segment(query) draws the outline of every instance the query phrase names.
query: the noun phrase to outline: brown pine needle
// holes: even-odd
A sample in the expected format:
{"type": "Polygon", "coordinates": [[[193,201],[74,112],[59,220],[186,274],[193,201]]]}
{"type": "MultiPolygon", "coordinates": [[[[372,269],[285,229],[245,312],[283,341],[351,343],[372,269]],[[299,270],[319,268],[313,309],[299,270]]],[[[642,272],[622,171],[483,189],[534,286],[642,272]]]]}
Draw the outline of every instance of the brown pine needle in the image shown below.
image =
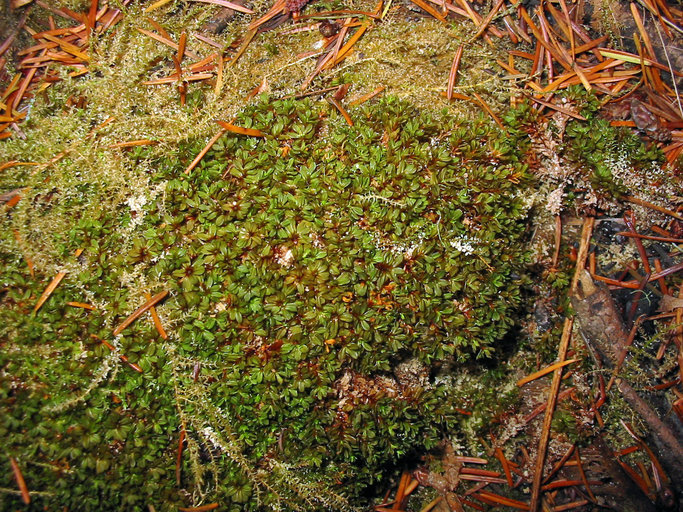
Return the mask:
{"type": "Polygon", "coordinates": [[[353,35],[349,39],[345,45],[340,49],[337,55],[326,67],[329,68],[333,67],[338,64],[344,60],[351,49],[369,27],[370,24],[366,22],[361,25],[353,35]]]}
{"type": "MultiPolygon", "coordinates": [[[[562,377],[562,368],[558,367],[554,372],[539,442],[532,486],[532,494],[530,508],[531,512],[535,512],[539,509],[540,503],[541,484],[543,477],[543,470],[550,437],[551,424],[557,400],[562,377]]],[[[576,295],[580,273],[584,272],[595,219],[589,216],[584,222],[574,275],[572,281],[570,291],[572,295],[576,295]]],[[[568,350],[575,318],[565,318],[563,331],[558,352],[558,359],[560,363],[565,361],[568,350]]]]}
{"type": "Polygon", "coordinates": [[[253,10],[239,4],[235,3],[225,0],[190,0],[193,1],[205,3],[217,5],[229,8],[236,11],[246,14],[254,14],[253,10]]]}
{"type": "Polygon", "coordinates": [[[79,302],[75,302],[69,301],[71,302],[66,302],[66,305],[73,307],[85,309],[90,310],[94,310],[98,309],[94,306],[86,303],[79,302]]]}
{"type": "Polygon", "coordinates": [[[356,99],[349,102],[349,106],[356,106],[366,102],[373,98],[385,90],[385,86],[378,86],[375,90],[356,99]]]}
{"type": "Polygon", "coordinates": [[[683,215],[682,215],[671,210],[657,205],[638,198],[633,196],[626,195],[621,197],[629,202],[660,212],[675,218],[678,220],[683,221],[683,215]]]}
{"type": "Polygon", "coordinates": [[[217,123],[225,130],[237,134],[250,136],[257,137],[264,137],[267,135],[265,133],[257,129],[247,128],[240,127],[223,121],[218,120],[217,123]]]}
{"type": "Polygon", "coordinates": [[[181,34],[178,45],[177,58],[178,64],[180,64],[184,58],[186,46],[187,38],[187,34],[185,31],[181,34]]]}
{"type": "Polygon", "coordinates": [[[156,144],[157,142],[152,140],[146,139],[140,139],[138,140],[129,141],[125,142],[121,142],[109,145],[108,147],[113,149],[116,148],[126,148],[139,146],[152,145],[156,144]]]}
{"type": "Polygon", "coordinates": [[[411,0],[413,3],[437,19],[445,22],[446,20],[445,16],[433,7],[422,0],[411,0]]]}
{"type": "Polygon", "coordinates": [[[563,113],[567,115],[576,119],[585,121],[586,119],[585,117],[566,108],[560,106],[540,99],[529,95],[524,95],[533,101],[552,109],[563,113]]]}
{"type": "Polygon", "coordinates": [[[181,478],[182,458],[184,442],[186,436],[186,432],[184,426],[180,433],[179,441],[178,446],[176,464],[176,481],[178,486],[182,485],[181,484],[181,478]]]}
{"type": "Polygon", "coordinates": [[[505,0],[499,0],[496,4],[490,11],[480,24],[475,34],[471,39],[473,41],[486,31],[489,25],[502,6],[505,0]]]}
{"type": "Polygon", "coordinates": [[[428,512],[430,511],[443,500],[443,496],[439,496],[433,500],[423,507],[420,512],[428,512]]]}
{"type": "Polygon", "coordinates": [[[328,102],[335,107],[344,118],[346,122],[349,126],[353,126],[354,124],[349,114],[343,107],[340,102],[333,98],[327,98],[328,102]]]}
{"type": "Polygon", "coordinates": [[[211,148],[218,140],[222,136],[226,133],[226,129],[222,129],[210,139],[206,146],[202,150],[188,166],[185,170],[183,174],[189,174],[196,166],[211,148]]]}
{"type": "MultiPolygon", "coordinates": [[[[587,492],[593,502],[596,503],[596,498],[591,488],[586,476],[581,459],[578,447],[577,446],[575,453],[575,457],[577,465],[582,481],[587,492]]],[[[601,485],[601,483],[597,481],[597,485],[601,485]]]]}
{"type": "Polygon", "coordinates": [[[14,458],[10,457],[10,462],[16,481],[21,493],[23,504],[30,504],[31,500],[29,492],[26,484],[22,474],[19,467],[14,458]]]}
{"type": "Polygon", "coordinates": [[[451,101],[453,97],[453,90],[455,83],[464,47],[460,45],[455,54],[450,71],[449,76],[446,94],[448,101],[451,101]]]}
{"type": "Polygon", "coordinates": [[[481,97],[478,93],[474,92],[472,93],[484,109],[493,119],[500,128],[505,131],[505,127],[502,122],[485,101],[481,97]]]}
{"type": "Polygon", "coordinates": [[[57,287],[61,281],[67,273],[66,271],[61,271],[57,273],[57,274],[46,288],[38,300],[38,301],[34,307],[33,312],[36,313],[42,306],[47,300],[57,287]]]}
{"type": "MultiPolygon", "coordinates": [[[[131,363],[128,358],[124,355],[119,354],[119,359],[123,362],[129,365],[131,368],[140,373],[143,373],[143,369],[135,363],[131,363]]],[[[112,345],[106,341],[91,333],[92,338],[97,340],[105,346],[112,352],[116,352],[116,348],[112,345]]]]}
{"type": "Polygon", "coordinates": [[[457,463],[468,463],[485,465],[488,464],[488,460],[486,459],[476,457],[462,456],[456,456],[452,459],[457,463]]]}
{"type": "Polygon", "coordinates": [[[146,8],[145,8],[143,12],[148,13],[161,7],[165,5],[171,1],[172,0],[158,0],[151,5],[146,8]]]}
{"type": "MultiPolygon", "coordinates": [[[[160,35],[150,31],[140,28],[136,28],[137,31],[154,39],[164,44],[177,51],[179,50],[179,45],[172,41],[160,35]]],[[[184,53],[189,57],[193,59],[198,59],[201,57],[192,51],[186,50],[184,53]]]]}
{"type": "Polygon", "coordinates": [[[178,507],[179,512],[203,512],[211,510],[218,508],[219,504],[217,503],[210,503],[212,504],[208,504],[196,507],[178,507]]]}
{"type": "Polygon", "coordinates": [[[232,67],[239,59],[244,53],[251,42],[257,33],[259,28],[253,28],[248,31],[240,47],[237,52],[229,62],[227,67],[232,67]]]}
{"type": "Polygon", "coordinates": [[[476,494],[473,494],[472,496],[479,499],[484,502],[496,505],[501,505],[521,510],[529,510],[529,505],[523,502],[509,498],[493,493],[486,491],[480,491],[476,494]]]}
{"type": "Polygon", "coordinates": [[[497,447],[495,450],[495,455],[501,464],[505,475],[508,486],[512,487],[513,485],[512,475],[510,469],[509,464],[501,448],[497,447]]]}
{"type": "Polygon", "coordinates": [[[578,359],[572,359],[565,361],[555,363],[528,376],[519,380],[517,383],[517,387],[521,387],[526,384],[558,369],[578,361],[578,359]]]}
{"type": "MultiPolygon", "coordinates": [[[[150,313],[152,317],[155,327],[159,334],[164,340],[168,339],[168,336],[164,329],[155,307],[153,305],[150,309],[150,313]]],[[[145,296],[148,301],[152,299],[151,295],[149,293],[145,293],[145,296]]]]}
{"type": "Polygon", "coordinates": [[[113,332],[115,336],[119,335],[122,331],[136,320],[140,316],[167,296],[169,290],[166,290],[158,293],[148,300],[141,306],[136,310],[117,327],[113,332]]]}

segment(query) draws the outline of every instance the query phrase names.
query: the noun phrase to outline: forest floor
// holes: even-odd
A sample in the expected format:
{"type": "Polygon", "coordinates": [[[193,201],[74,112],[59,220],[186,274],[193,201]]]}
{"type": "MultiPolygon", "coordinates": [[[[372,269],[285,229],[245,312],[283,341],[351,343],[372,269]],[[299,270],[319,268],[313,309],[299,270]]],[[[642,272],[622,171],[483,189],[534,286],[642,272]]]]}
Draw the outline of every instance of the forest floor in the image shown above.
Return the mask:
{"type": "MultiPolygon", "coordinates": [[[[30,210],[40,197],[31,187],[36,173],[60,183],[60,165],[77,165],[92,183],[106,184],[111,205],[130,203],[148,183],[134,172],[136,150],[144,148],[160,154],[189,140],[201,140],[205,149],[188,156],[186,175],[225,132],[252,136],[257,131],[235,125],[235,116],[260,95],[314,99],[324,105],[332,122],[354,124],[354,108],[386,96],[398,97],[417,107],[471,120],[483,118],[503,128],[507,111],[527,104],[534,110],[535,126],[527,131],[534,157],[527,162],[536,182],[530,193],[528,296],[513,333],[515,349],[496,358],[496,364],[506,366],[508,388],[517,389],[510,403],[485,405],[495,412],[492,422],[468,433],[466,441],[445,440],[437,451],[416,455],[388,479],[368,508],[379,511],[564,510],[680,510],[683,503],[683,219],[683,108],[681,104],[683,10],[663,0],[643,0],[633,3],[600,1],[334,0],[234,0],[130,2],[15,0],[3,3],[0,22],[0,214],[31,274],[43,275],[44,293],[32,299],[39,309],[64,278],[59,262],[51,261],[56,244],[32,245],[37,232],[56,232],[68,225],[68,210],[48,219],[30,210]],[[587,144],[589,154],[577,159],[568,151],[565,128],[570,123],[590,122],[634,137],[587,144]]],[[[30,504],[38,485],[22,476],[22,465],[8,449],[2,467],[11,468],[0,491],[30,504]]],[[[186,510],[209,510],[221,506],[211,502],[186,510]]]]}

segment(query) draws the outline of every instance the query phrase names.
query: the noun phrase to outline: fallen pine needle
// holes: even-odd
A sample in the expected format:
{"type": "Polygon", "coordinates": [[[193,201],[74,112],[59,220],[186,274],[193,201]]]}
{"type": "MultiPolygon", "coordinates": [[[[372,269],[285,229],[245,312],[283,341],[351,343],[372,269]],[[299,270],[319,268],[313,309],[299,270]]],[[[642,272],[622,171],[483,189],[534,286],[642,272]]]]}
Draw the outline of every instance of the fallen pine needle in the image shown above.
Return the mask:
{"type": "Polygon", "coordinates": [[[453,89],[457,75],[462,54],[464,49],[463,45],[460,45],[454,57],[449,75],[449,76],[446,94],[449,101],[453,98],[453,89]]]}
{"type": "Polygon", "coordinates": [[[373,98],[385,90],[385,86],[379,86],[373,91],[358,98],[354,100],[349,102],[349,106],[356,106],[366,102],[373,98]]]}
{"type": "Polygon", "coordinates": [[[24,504],[30,504],[31,500],[29,492],[26,484],[22,474],[19,467],[14,458],[10,457],[10,463],[16,480],[19,488],[21,492],[22,500],[24,504]]]}
{"type": "Polygon", "coordinates": [[[156,144],[158,142],[147,139],[142,139],[138,140],[124,142],[121,142],[109,145],[108,148],[124,148],[156,144]]]}
{"type": "Polygon", "coordinates": [[[500,128],[505,131],[505,127],[502,122],[498,117],[483,99],[474,91],[473,94],[477,100],[488,114],[489,114],[500,128]]]}
{"type": "Polygon", "coordinates": [[[61,271],[57,273],[57,274],[46,288],[38,300],[38,301],[34,307],[33,312],[36,313],[42,306],[47,300],[57,287],[61,281],[65,276],[67,272],[65,271],[61,271]]]}
{"type": "Polygon", "coordinates": [[[183,445],[186,435],[185,428],[183,427],[180,434],[177,453],[176,468],[176,481],[178,486],[182,485],[181,484],[181,468],[183,449],[183,445]]]}
{"type": "MultiPolygon", "coordinates": [[[[119,359],[127,364],[136,371],[143,374],[143,369],[135,363],[131,363],[125,355],[119,354],[119,359]]],[[[111,352],[116,352],[116,348],[112,345],[106,341],[91,333],[91,337],[99,341],[108,348],[111,352]]]]}
{"type": "Polygon", "coordinates": [[[259,130],[250,128],[246,128],[240,127],[220,120],[216,122],[225,130],[233,133],[250,136],[257,137],[265,137],[266,135],[265,133],[259,130]]]}
{"type": "Polygon", "coordinates": [[[425,2],[421,0],[411,0],[412,2],[437,19],[441,21],[446,21],[446,19],[443,14],[442,14],[437,10],[430,5],[425,2]]]}
{"type": "Polygon", "coordinates": [[[369,27],[371,25],[368,23],[363,23],[357,30],[341,48],[336,56],[332,60],[327,63],[326,67],[331,68],[340,63],[344,60],[351,49],[369,27]]]}
{"type": "Polygon", "coordinates": [[[487,503],[501,505],[506,506],[517,509],[524,510],[529,510],[529,505],[523,502],[519,501],[509,498],[493,493],[485,491],[480,491],[476,494],[471,495],[487,503]]]}
{"type": "Polygon", "coordinates": [[[455,456],[453,460],[457,463],[465,463],[480,464],[484,465],[488,464],[488,460],[486,459],[476,457],[462,456],[455,456]]]}
{"type": "Polygon", "coordinates": [[[182,512],[202,512],[212,510],[218,508],[218,503],[210,503],[212,504],[208,504],[196,507],[178,507],[178,510],[182,512]]]}
{"type": "Polygon", "coordinates": [[[354,124],[349,114],[343,107],[340,102],[333,98],[327,98],[327,101],[337,109],[339,113],[343,116],[346,122],[349,126],[353,126],[354,124]]]}
{"type": "Polygon", "coordinates": [[[671,210],[654,204],[632,196],[624,195],[623,199],[634,204],[655,210],[675,218],[678,220],[683,221],[683,215],[682,215],[671,210]]]}
{"type": "Polygon", "coordinates": [[[558,362],[536,372],[526,377],[521,379],[517,382],[517,386],[521,387],[528,383],[556,370],[557,369],[573,363],[579,360],[577,359],[565,360],[567,361],[558,362]]]}
{"type": "Polygon", "coordinates": [[[218,5],[224,7],[226,7],[239,12],[246,14],[254,14],[253,10],[238,4],[225,0],[190,0],[192,1],[201,2],[205,3],[218,5]]]}
{"type": "MultiPolygon", "coordinates": [[[[536,512],[539,508],[540,502],[541,484],[543,477],[543,470],[550,437],[551,424],[557,401],[562,377],[562,368],[558,367],[554,372],[548,399],[537,451],[537,455],[532,485],[532,493],[530,507],[531,512],[536,512]]],[[[581,237],[581,244],[579,249],[570,291],[571,295],[577,294],[579,276],[585,269],[588,251],[595,221],[594,217],[587,217],[584,221],[581,237]]],[[[564,362],[568,351],[575,318],[566,317],[564,324],[563,331],[558,350],[558,362],[564,362]]]]}
{"type": "Polygon", "coordinates": [[[86,303],[78,302],[66,302],[66,305],[73,307],[85,309],[90,310],[95,310],[98,309],[94,306],[86,303]]]}
{"type": "Polygon", "coordinates": [[[144,9],[144,13],[148,13],[154,10],[163,6],[171,1],[172,0],[159,0],[156,2],[144,9]]]}
{"type": "Polygon", "coordinates": [[[443,496],[439,496],[423,507],[420,512],[428,512],[430,511],[443,500],[443,496]]]}
{"type": "MultiPolygon", "coordinates": [[[[155,327],[159,334],[164,340],[168,339],[168,336],[164,329],[157,312],[155,307],[153,305],[150,309],[150,313],[152,317],[155,327]]],[[[151,295],[149,293],[145,293],[145,296],[148,301],[152,299],[151,295]]]]}
{"type": "Polygon", "coordinates": [[[556,505],[553,509],[554,512],[562,512],[588,504],[589,500],[584,499],[561,505],[556,505]]]}
{"type": "Polygon", "coordinates": [[[163,299],[164,299],[169,292],[167,290],[160,292],[148,300],[141,306],[136,310],[117,327],[113,332],[115,336],[119,335],[123,330],[131,324],[139,317],[144,313],[163,299]]]}
{"type": "Polygon", "coordinates": [[[210,139],[206,146],[200,152],[184,171],[184,174],[189,174],[196,166],[211,148],[218,140],[222,136],[226,133],[226,129],[222,129],[210,139]]]}

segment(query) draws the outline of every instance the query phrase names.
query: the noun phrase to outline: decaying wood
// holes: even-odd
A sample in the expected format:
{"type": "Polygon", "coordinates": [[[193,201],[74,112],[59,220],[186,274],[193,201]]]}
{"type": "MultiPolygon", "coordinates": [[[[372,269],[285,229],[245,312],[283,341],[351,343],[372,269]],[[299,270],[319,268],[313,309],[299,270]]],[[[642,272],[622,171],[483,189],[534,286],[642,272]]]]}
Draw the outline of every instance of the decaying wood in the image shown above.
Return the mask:
{"type": "MultiPolygon", "coordinates": [[[[584,341],[596,358],[600,359],[605,367],[614,368],[628,337],[628,330],[624,327],[618,310],[609,292],[604,285],[594,283],[586,270],[580,276],[577,295],[571,299],[584,341]]],[[[680,442],[683,427],[676,416],[670,414],[663,421],[652,407],[623,379],[617,379],[617,386],[623,397],[650,427],[652,440],[658,451],[657,455],[672,480],[683,481],[683,448],[680,442]]]]}

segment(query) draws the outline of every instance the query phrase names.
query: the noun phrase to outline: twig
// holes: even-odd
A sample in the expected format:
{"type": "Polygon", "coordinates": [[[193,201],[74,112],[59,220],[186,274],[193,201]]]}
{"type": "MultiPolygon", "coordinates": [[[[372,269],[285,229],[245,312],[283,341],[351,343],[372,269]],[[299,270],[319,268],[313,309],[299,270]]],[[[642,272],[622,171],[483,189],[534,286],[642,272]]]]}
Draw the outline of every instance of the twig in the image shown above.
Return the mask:
{"type": "MultiPolygon", "coordinates": [[[[539,509],[540,501],[541,484],[543,477],[543,468],[550,436],[551,423],[557,399],[562,376],[562,368],[558,368],[554,373],[544,419],[542,431],[539,443],[532,489],[532,497],[530,507],[531,512],[535,512],[539,509]]],[[[575,295],[577,291],[579,276],[586,264],[587,255],[594,224],[594,218],[588,217],[584,222],[581,238],[581,243],[577,257],[575,271],[570,291],[570,295],[575,295]]],[[[563,331],[558,352],[558,362],[564,362],[568,351],[574,321],[573,317],[565,319],[563,331]]]]}

